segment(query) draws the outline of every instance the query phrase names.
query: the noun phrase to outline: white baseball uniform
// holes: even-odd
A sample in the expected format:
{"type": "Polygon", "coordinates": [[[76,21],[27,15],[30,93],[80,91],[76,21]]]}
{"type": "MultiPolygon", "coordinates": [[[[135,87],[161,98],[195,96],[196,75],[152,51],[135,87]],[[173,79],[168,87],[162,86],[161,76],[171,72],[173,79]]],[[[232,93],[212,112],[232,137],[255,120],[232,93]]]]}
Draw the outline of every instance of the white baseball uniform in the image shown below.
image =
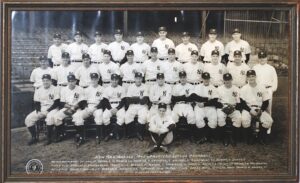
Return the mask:
{"type": "Polygon", "coordinates": [[[203,63],[197,62],[195,63],[189,62],[185,64],[183,64],[184,71],[186,72],[187,76],[187,80],[189,83],[198,84],[202,81],[202,75],[201,77],[203,70],[203,63]]]}
{"type": "Polygon", "coordinates": [[[250,71],[250,67],[247,64],[243,63],[239,66],[238,66],[235,64],[233,64],[227,65],[227,69],[228,71],[232,76],[232,84],[240,88],[246,84],[247,80],[246,74],[249,69],[250,71]]]}
{"type": "Polygon", "coordinates": [[[107,50],[108,45],[104,43],[99,43],[101,44],[95,43],[91,45],[88,50],[88,54],[90,55],[92,63],[95,64],[99,64],[101,63],[103,58],[103,54],[104,50],[107,50]]]}
{"type": "MultiPolygon", "coordinates": [[[[222,56],[224,55],[224,47],[223,43],[219,42],[221,41],[216,40],[213,42],[212,42],[209,40],[205,42],[202,46],[200,50],[200,55],[205,58],[203,58],[203,61],[207,62],[211,62],[211,54],[213,50],[219,51],[219,55],[222,56]]],[[[219,61],[220,62],[221,60],[221,56],[219,61]]]]}
{"type": "Polygon", "coordinates": [[[71,65],[73,65],[75,69],[76,69],[82,65],[82,54],[84,53],[88,53],[88,46],[86,44],[82,43],[78,44],[77,42],[72,42],[74,43],[69,44],[66,51],[70,54],[71,65]]]}
{"type": "MultiPolygon", "coordinates": [[[[234,51],[238,50],[242,52],[242,61],[244,61],[246,60],[246,56],[244,55],[252,53],[251,52],[251,48],[248,42],[244,40],[239,40],[241,41],[237,42],[233,40],[231,41],[230,42],[226,44],[225,49],[225,54],[227,54],[229,55],[228,59],[229,61],[233,61],[234,60],[234,56],[233,55],[234,51]]],[[[233,64],[229,62],[228,64],[233,64]]]]}
{"type": "Polygon", "coordinates": [[[191,52],[194,50],[198,51],[198,47],[195,44],[191,43],[186,44],[182,43],[177,46],[176,46],[175,50],[176,56],[177,57],[179,62],[182,63],[186,63],[191,61],[191,52]]]}
{"type": "Polygon", "coordinates": [[[173,41],[167,38],[163,40],[162,40],[159,38],[155,40],[154,41],[152,45],[152,47],[156,47],[158,51],[158,58],[163,59],[167,59],[168,57],[168,49],[171,48],[175,49],[175,45],[173,41]]]}
{"type": "Polygon", "coordinates": [[[180,62],[176,61],[172,61],[166,60],[168,61],[164,61],[164,65],[165,69],[164,73],[165,79],[165,83],[173,85],[179,82],[179,72],[180,72],[184,70],[183,66],[180,62]]]}
{"type": "Polygon", "coordinates": [[[138,72],[142,73],[143,72],[140,64],[134,63],[129,64],[129,62],[127,62],[120,66],[120,74],[123,79],[122,80],[123,82],[122,87],[124,87],[126,94],[129,86],[129,85],[133,84],[135,79],[135,73],[138,72]]]}
{"type": "Polygon", "coordinates": [[[52,69],[48,67],[45,69],[41,69],[43,68],[39,67],[34,69],[33,70],[30,76],[30,81],[33,82],[33,86],[36,88],[38,88],[42,86],[43,85],[42,80],[42,76],[45,74],[50,74],[51,76],[52,70],[52,69]]]}
{"type": "Polygon", "coordinates": [[[41,87],[35,91],[34,96],[34,101],[36,102],[40,102],[41,109],[38,113],[36,110],[27,115],[25,119],[25,125],[28,127],[34,126],[37,121],[42,118],[46,117],[46,119],[45,120],[47,125],[54,125],[54,124],[58,126],[60,124],[56,124],[54,120],[54,117],[58,110],[59,109],[54,109],[48,112],[47,110],[53,105],[55,100],[59,99],[59,94],[58,89],[54,86],[51,85],[48,89],[46,89],[43,87],[41,87]]]}
{"type": "Polygon", "coordinates": [[[96,66],[95,65],[91,65],[88,67],[83,66],[85,65],[81,65],[75,72],[75,76],[79,81],[79,86],[83,87],[84,88],[88,87],[91,83],[91,79],[90,74],[93,73],[97,73],[98,75],[98,70],[96,66]]]}
{"type": "MultiPolygon", "coordinates": [[[[240,98],[244,100],[249,108],[252,109],[260,109],[264,101],[272,99],[271,98],[271,97],[267,90],[264,86],[258,84],[254,87],[253,87],[248,84],[244,86],[243,86],[240,91],[240,98]]],[[[264,110],[259,118],[262,123],[263,128],[269,128],[272,126],[273,120],[269,113],[268,113],[264,110]]],[[[243,110],[242,113],[242,127],[247,128],[251,126],[251,114],[247,110],[243,110]]]]}
{"type": "Polygon", "coordinates": [[[59,88],[61,88],[61,86],[67,86],[68,83],[67,76],[71,74],[75,75],[75,68],[71,65],[69,65],[65,66],[61,65],[52,69],[52,79],[57,80],[57,85],[58,83],[59,88]]]}
{"type": "Polygon", "coordinates": [[[103,62],[102,64],[99,64],[98,69],[98,71],[101,76],[102,82],[103,82],[102,86],[105,87],[109,86],[110,84],[109,85],[111,78],[111,74],[118,74],[119,76],[120,72],[118,64],[112,62],[106,63],[103,62]]]}
{"type": "Polygon", "coordinates": [[[225,65],[221,63],[219,63],[215,65],[212,63],[206,63],[208,64],[204,64],[203,72],[208,72],[210,75],[210,83],[215,86],[221,86],[223,83],[223,76],[226,72],[227,74],[227,70],[225,65]]]}
{"type": "Polygon", "coordinates": [[[62,65],[62,53],[66,51],[68,45],[63,43],[62,43],[58,46],[54,44],[49,47],[48,51],[48,55],[47,57],[52,60],[53,64],[54,67],[59,66],[61,63],[62,65]]]}
{"type": "Polygon", "coordinates": [[[127,42],[123,41],[119,42],[113,41],[115,42],[110,43],[107,48],[107,49],[112,52],[111,53],[113,60],[119,63],[125,56],[126,52],[130,49],[130,45],[127,42]]]}
{"type": "Polygon", "coordinates": [[[142,63],[149,59],[150,51],[150,46],[146,43],[138,44],[140,43],[135,43],[131,45],[131,49],[133,50],[134,54],[134,62],[141,64],[142,63]]]}
{"type": "MultiPolygon", "coordinates": [[[[232,86],[231,88],[224,87],[226,86],[224,85],[221,86],[217,88],[218,97],[218,101],[223,104],[223,107],[225,107],[227,103],[228,104],[235,106],[236,106],[237,103],[240,103],[240,95],[239,88],[233,85],[232,86]]],[[[227,116],[230,117],[233,123],[233,126],[238,128],[241,127],[241,115],[240,111],[236,110],[233,110],[235,111],[227,116]]],[[[219,108],[217,110],[218,124],[221,128],[222,127],[226,125],[226,114],[222,111],[223,110],[219,108]]]]}
{"type": "Polygon", "coordinates": [[[165,70],[163,62],[157,59],[158,60],[153,61],[150,59],[146,61],[142,64],[142,69],[144,74],[145,72],[145,78],[146,84],[148,88],[152,86],[152,85],[156,83],[157,72],[158,73],[164,73],[165,71],[165,70]]]}

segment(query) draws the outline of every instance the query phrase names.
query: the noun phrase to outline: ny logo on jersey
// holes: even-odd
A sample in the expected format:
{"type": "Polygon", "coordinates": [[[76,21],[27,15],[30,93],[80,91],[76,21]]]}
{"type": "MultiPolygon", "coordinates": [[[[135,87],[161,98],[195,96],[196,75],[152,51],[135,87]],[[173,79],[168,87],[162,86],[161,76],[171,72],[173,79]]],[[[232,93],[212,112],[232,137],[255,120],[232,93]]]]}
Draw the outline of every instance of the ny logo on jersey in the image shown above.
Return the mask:
{"type": "Polygon", "coordinates": [[[96,97],[97,97],[101,96],[101,92],[96,92],[96,97]]]}
{"type": "Polygon", "coordinates": [[[165,48],[168,49],[169,47],[168,43],[167,45],[166,43],[165,48]]]}
{"type": "Polygon", "coordinates": [[[125,48],[122,44],[121,49],[121,50],[125,50],[125,48]]]}
{"type": "Polygon", "coordinates": [[[237,92],[232,92],[232,96],[235,97],[237,97],[237,92]]]}
{"type": "Polygon", "coordinates": [[[242,46],[240,49],[241,52],[244,52],[244,48],[242,46]]]}
{"type": "Polygon", "coordinates": [[[223,73],[222,69],[219,69],[219,74],[223,74],[223,73]]]}
{"type": "Polygon", "coordinates": [[[262,92],[258,92],[257,95],[258,97],[262,97],[262,92]]]}
{"type": "Polygon", "coordinates": [[[49,94],[49,99],[53,100],[54,99],[54,95],[53,94],[49,94]]]}
{"type": "Polygon", "coordinates": [[[197,71],[197,74],[201,74],[202,72],[199,68],[197,71]]]}
{"type": "Polygon", "coordinates": [[[160,66],[157,66],[157,70],[160,70],[160,66]]]}
{"type": "Polygon", "coordinates": [[[215,46],[215,50],[218,51],[219,50],[219,46],[215,46]]]}
{"type": "Polygon", "coordinates": [[[144,95],[144,91],[140,91],[140,96],[143,96],[144,95]]]}
{"type": "Polygon", "coordinates": [[[165,91],[163,91],[163,96],[166,96],[167,92],[165,91]]]}
{"type": "Polygon", "coordinates": [[[212,95],[212,90],[209,90],[208,93],[210,95],[212,95]]]}
{"type": "Polygon", "coordinates": [[[146,50],[142,50],[142,53],[145,54],[148,52],[146,50]]]}
{"type": "Polygon", "coordinates": [[[241,75],[245,75],[246,74],[244,70],[243,69],[240,73],[241,75]]]}
{"type": "Polygon", "coordinates": [[[107,73],[111,74],[111,70],[109,69],[108,68],[107,73]]]}
{"type": "Polygon", "coordinates": [[[78,93],[74,93],[74,99],[78,99],[79,98],[79,94],[78,93]]]}
{"type": "Polygon", "coordinates": [[[189,95],[189,89],[185,90],[186,94],[187,95],[189,95]]]}
{"type": "Polygon", "coordinates": [[[177,67],[173,67],[173,71],[176,72],[177,72],[177,67]]]}
{"type": "Polygon", "coordinates": [[[189,52],[192,52],[192,48],[190,46],[188,49],[189,52]]]}
{"type": "Polygon", "coordinates": [[[120,98],[121,98],[121,93],[119,92],[117,92],[117,97],[120,98]]]}

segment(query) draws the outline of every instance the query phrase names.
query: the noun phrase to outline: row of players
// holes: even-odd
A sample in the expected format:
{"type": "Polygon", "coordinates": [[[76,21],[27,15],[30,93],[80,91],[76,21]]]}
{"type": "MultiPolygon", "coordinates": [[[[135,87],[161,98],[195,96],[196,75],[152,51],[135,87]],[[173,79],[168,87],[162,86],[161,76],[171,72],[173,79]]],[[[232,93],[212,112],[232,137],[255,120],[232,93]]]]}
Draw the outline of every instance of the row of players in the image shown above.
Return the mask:
{"type": "Polygon", "coordinates": [[[258,136],[261,143],[265,143],[265,139],[267,135],[267,130],[272,126],[273,120],[267,110],[271,98],[266,88],[256,82],[256,72],[253,70],[248,70],[246,74],[248,83],[240,89],[232,84],[232,75],[228,73],[223,74],[223,82],[225,83],[217,88],[210,83],[210,74],[206,72],[202,73],[203,83],[195,86],[187,82],[187,74],[184,70],[179,72],[180,82],[172,87],[165,83],[165,77],[164,73],[158,73],[156,77],[156,83],[149,88],[142,82],[143,78],[143,74],[139,72],[135,72],[135,82],[129,85],[127,92],[122,86],[118,85],[119,81],[119,75],[112,73],[110,85],[104,88],[98,84],[100,76],[96,73],[91,73],[90,76],[92,82],[88,87],[84,89],[76,84],[76,77],[72,74],[67,76],[68,85],[60,90],[52,84],[51,76],[47,74],[42,75],[43,86],[36,90],[34,96],[35,105],[36,109],[26,117],[25,122],[32,136],[29,145],[36,143],[37,141],[36,137],[35,124],[40,118],[46,118],[47,130],[47,145],[51,143],[51,137],[54,125],[55,127],[58,141],[62,140],[63,134],[62,130],[63,120],[67,117],[71,117],[77,129],[77,139],[78,145],[84,143],[83,133],[84,127],[84,120],[93,115],[96,126],[96,138],[99,143],[102,138],[108,139],[114,135],[118,140],[121,128],[126,128],[130,132],[134,132],[139,140],[143,140],[143,131],[145,128],[150,131],[152,139],[157,144],[147,152],[149,153],[161,149],[166,152],[168,151],[166,147],[161,144],[169,144],[173,138],[172,131],[176,128],[176,124],[183,118],[189,126],[190,133],[192,140],[196,135],[199,143],[203,143],[209,140],[214,133],[215,129],[219,126],[224,141],[224,145],[228,146],[230,142],[235,147],[238,130],[244,130],[248,143],[252,137],[252,132],[251,123],[255,123],[260,131],[258,136]],[[107,129],[109,125],[113,125],[112,133],[106,133],[107,129]],[[134,122],[137,115],[137,123],[134,122]],[[229,128],[231,133],[227,133],[229,128]]]}
{"type": "MultiPolygon", "coordinates": [[[[103,62],[104,56],[104,50],[110,50],[112,57],[112,61],[122,65],[126,60],[125,53],[126,55],[127,50],[133,50],[134,54],[133,62],[142,63],[149,59],[150,53],[150,45],[144,42],[144,34],[141,32],[137,32],[136,37],[136,43],[133,43],[131,46],[123,40],[123,34],[122,30],[118,29],[114,32],[115,41],[108,45],[102,42],[102,35],[99,31],[95,33],[95,43],[88,47],[83,41],[83,35],[81,31],[76,31],[74,37],[75,42],[68,45],[62,43],[61,36],[60,34],[54,34],[54,44],[49,47],[48,54],[48,58],[53,63],[54,67],[58,66],[62,63],[61,56],[61,52],[69,52],[72,64],[76,66],[76,68],[80,66],[80,62],[82,62],[82,53],[88,53],[91,57],[91,61],[96,64],[103,62]]],[[[158,32],[159,38],[153,41],[151,47],[156,47],[158,51],[157,59],[164,60],[168,58],[168,49],[172,48],[176,50],[176,59],[181,63],[187,63],[191,61],[191,52],[194,50],[199,51],[200,60],[204,63],[210,63],[212,59],[210,54],[214,50],[219,51],[221,57],[223,62],[227,63],[234,60],[233,53],[237,50],[242,51],[242,61],[248,63],[250,56],[251,50],[248,42],[241,39],[241,32],[237,28],[232,31],[233,40],[227,43],[225,47],[221,42],[217,40],[217,33],[216,29],[210,29],[208,34],[209,40],[202,45],[200,49],[194,44],[190,42],[190,35],[187,31],[182,33],[182,43],[176,46],[172,40],[167,37],[167,31],[166,27],[159,27],[158,32]]]]}

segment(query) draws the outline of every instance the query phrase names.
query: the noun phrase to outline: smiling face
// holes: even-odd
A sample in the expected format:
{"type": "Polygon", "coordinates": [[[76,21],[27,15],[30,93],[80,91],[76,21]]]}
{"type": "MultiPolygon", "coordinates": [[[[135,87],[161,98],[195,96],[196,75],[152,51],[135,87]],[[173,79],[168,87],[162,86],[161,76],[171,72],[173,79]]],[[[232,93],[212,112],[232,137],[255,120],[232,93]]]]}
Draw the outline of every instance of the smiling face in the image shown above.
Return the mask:
{"type": "Polygon", "coordinates": [[[127,55],[126,58],[127,56],[128,63],[133,63],[133,61],[134,55],[127,55]]]}
{"type": "Polygon", "coordinates": [[[251,76],[247,76],[247,80],[250,85],[255,85],[256,83],[256,76],[254,75],[249,75],[251,76]]]}
{"type": "Polygon", "coordinates": [[[165,39],[167,35],[167,32],[165,31],[159,31],[158,33],[160,38],[163,39],[165,39]]]}
{"type": "Polygon", "coordinates": [[[159,115],[162,117],[165,115],[166,109],[161,107],[157,110],[159,110],[159,115]]]}
{"type": "Polygon", "coordinates": [[[103,62],[105,63],[109,63],[111,58],[112,57],[108,54],[104,54],[103,57],[103,62]]]}
{"type": "Polygon", "coordinates": [[[61,43],[61,39],[57,38],[54,38],[53,41],[55,45],[59,46],[61,43]]]}
{"type": "Polygon", "coordinates": [[[99,78],[91,78],[91,85],[95,87],[96,86],[98,85],[99,78]]]}
{"type": "Polygon", "coordinates": [[[219,55],[214,54],[214,55],[211,56],[212,61],[211,59],[211,61],[213,64],[217,64],[219,61],[219,55]]]}
{"type": "Polygon", "coordinates": [[[191,54],[192,62],[193,63],[195,63],[193,64],[197,63],[198,57],[198,55],[194,54],[192,56],[191,54]]]}
{"type": "Polygon", "coordinates": [[[210,82],[210,79],[203,79],[203,82],[204,86],[208,86],[210,82]]]}
{"type": "Polygon", "coordinates": [[[234,63],[237,65],[241,65],[242,61],[242,56],[240,55],[235,55],[234,58],[234,63]]]}
{"type": "Polygon", "coordinates": [[[117,87],[118,83],[119,80],[117,79],[112,79],[111,82],[112,87],[117,87]]]}
{"type": "Polygon", "coordinates": [[[182,36],[182,41],[184,44],[188,44],[190,40],[190,36],[184,36],[183,38],[182,36]]]}
{"type": "Polygon", "coordinates": [[[186,84],[187,83],[187,79],[186,76],[182,76],[178,79],[180,79],[180,83],[182,84],[186,84]]]}
{"type": "Polygon", "coordinates": [[[156,52],[151,52],[150,55],[152,60],[157,60],[157,57],[158,53],[156,52]]]}
{"type": "Polygon", "coordinates": [[[217,34],[209,34],[208,36],[210,41],[213,42],[216,40],[217,36],[217,34]]]}
{"type": "Polygon", "coordinates": [[[266,58],[259,58],[259,63],[262,65],[266,64],[268,60],[267,56],[266,58]]]}
{"type": "Polygon", "coordinates": [[[52,81],[48,79],[44,79],[42,80],[44,88],[46,89],[50,87],[52,83],[52,81]]]}
{"type": "Polygon", "coordinates": [[[76,80],[69,80],[68,83],[68,85],[70,89],[74,89],[76,85],[76,80]]]}
{"type": "Polygon", "coordinates": [[[224,84],[226,88],[231,88],[232,86],[232,80],[227,80],[225,81],[224,79],[224,84]]]}
{"type": "Polygon", "coordinates": [[[165,79],[163,78],[159,78],[158,77],[157,82],[159,86],[163,86],[165,82],[165,79]]]}
{"type": "Polygon", "coordinates": [[[95,38],[95,42],[97,43],[101,43],[102,39],[102,38],[100,35],[96,35],[95,38]]]}
{"type": "Polygon", "coordinates": [[[135,77],[135,82],[136,86],[141,86],[143,78],[141,77],[135,77]]]}
{"type": "Polygon", "coordinates": [[[173,61],[175,60],[176,56],[174,53],[169,53],[168,56],[168,60],[173,61]]]}
{"type": "Polygon", "coordinates": [[[238,41],[241,39],[241,34],[239,33],[234,33],[233,35],[232,33],[233,40],[238,41]]]}
{"type": "Polygon", "coordinates": [[[137,35],[136,40],[138,44],[142,44],[144,41],[144,37],[142,36],[138,36],[137,35]]]}
{"type": "Polygon", "coordinates": [[[123,35],[121,34],[115,34],[114,36],[116,41],[118,42],[122,42],[123,38],[123,35]]]}
{"type": "Polygon", "coordinates": [[[82,36],[81,35],[77,35],[75,37],[74,36],[75,42],[80,43],[82,42],[82,36]]]}
{"type": "Polygon", "coordinates": [[[89,58],[84,58],[83,60],[83,64],[85,67],[89,67],[91,63],[89,58]]]}
{"type": "Polygon", "coordinates": [[[47,69],[48,67],[48,60],[40,60],[40,65],[42,69],[47,69]]]}

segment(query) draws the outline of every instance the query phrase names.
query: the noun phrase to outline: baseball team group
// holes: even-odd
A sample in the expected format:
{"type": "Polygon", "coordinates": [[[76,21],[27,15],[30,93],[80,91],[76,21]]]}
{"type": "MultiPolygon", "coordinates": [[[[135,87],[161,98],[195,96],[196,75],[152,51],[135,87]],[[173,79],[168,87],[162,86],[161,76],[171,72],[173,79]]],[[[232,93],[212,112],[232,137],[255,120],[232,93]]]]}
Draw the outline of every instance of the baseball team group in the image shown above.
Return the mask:
{"type": "Polygon", "coordinates": [[[38,142],[36,124],[40,120],[45,121],[47,128],[47,140],[44,145],[50,145],[53,140],[58,143],[64,139],[64,124],[66,120],[72,120],[76,130],[75,140],[78,147],[85,142],[85,126],[87,120],[93,120],[96,128],[96,144],[114,138],[118,140],[123,137],[129,138],[136,137],[143,142],[145,133],[149,133],[154,145],[145,152],[149,154],[159,150],[168,153],[168,148],[181,128],[186,130],[191,141],[199,144],[221,140],[225,146],[231,145],[235,147],[238,140],[250,144],[259,143],[263,145],[267,144],[273,121],[271,115],[273,93],[277,90],[278,81],[276,71],[273,66],[269,65],[267,54],[264,50],[258,52],[258,63],[250,67],[248,63],[251,51],[249,43],[241,38],[241,31],[235,28],[232,32],[232,40],[224,46],[217,38],[217,29],[210,29],[208,33],[208,40],[199,48],[190,41],[190,35],[187,31],[182,33],[182,43],[176,46],[172,40],[167,37],[167,27],[158,27],[158,38],[154,40],[151,46],[144,41],[144,32],[136,32],[136,42],[131,45],[124,41],[122,30],[116,29],[114,33],[115,40],[108,45],[104,43],[101,32],[94,32],[95,43],[88,47],[83,41],[83,33],[77,30],[74,35],[74,42],[68,45],[63,43],[61,35],[56,33],[53,37],[53,44],[49,47],[48,56],[40,56],[40,66],[32,71],[30,78],[34,88],[34,102],[35,110],[26,116],[25,123],[32,137],[28,144],[32,145],[38,142]]]}

